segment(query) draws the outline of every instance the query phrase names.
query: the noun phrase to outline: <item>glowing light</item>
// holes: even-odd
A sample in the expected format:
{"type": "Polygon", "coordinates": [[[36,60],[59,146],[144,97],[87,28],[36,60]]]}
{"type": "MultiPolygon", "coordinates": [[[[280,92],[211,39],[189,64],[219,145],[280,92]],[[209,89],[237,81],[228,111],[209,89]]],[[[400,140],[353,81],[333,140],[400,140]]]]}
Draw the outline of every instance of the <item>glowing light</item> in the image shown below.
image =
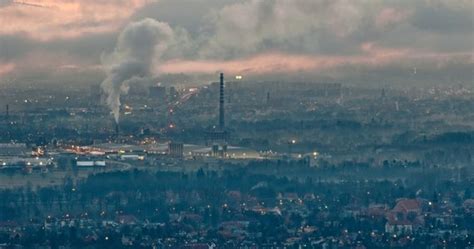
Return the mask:
{"type": "Polygon", "coordinates": [[[235,75],[235,79],[240,80],[244,79],[243,78],[241,75],[237,75],[236,77],[235,75]]]}

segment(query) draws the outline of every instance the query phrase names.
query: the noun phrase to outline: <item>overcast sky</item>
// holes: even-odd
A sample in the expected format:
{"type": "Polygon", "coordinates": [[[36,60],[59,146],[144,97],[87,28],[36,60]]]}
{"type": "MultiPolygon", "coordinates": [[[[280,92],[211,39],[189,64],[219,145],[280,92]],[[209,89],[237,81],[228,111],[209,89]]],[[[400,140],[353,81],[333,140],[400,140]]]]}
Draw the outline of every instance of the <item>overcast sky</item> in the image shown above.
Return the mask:
{"type": "Polygon", "coordinates": [[[153,71],[156,75],[161,73],[212,74],[220,70],[233,74],[259,75],[293,73],[327,74],[333,77],[344,75],[378,74],[379,79],[403,72],[425,74],[428,81],[437,75],[449,74],[453,80],[466,81],[472,80],[474,60],[474,8],[472,0],[399,0],[395,1],[359,0],[131,0],[0,0],[0,76],[38,71],[102,70],[104,57],[113,52],[119,35],[127,26],[147,18],[151,18],[171,28],[173,42],[153,60],[153,71]]]}

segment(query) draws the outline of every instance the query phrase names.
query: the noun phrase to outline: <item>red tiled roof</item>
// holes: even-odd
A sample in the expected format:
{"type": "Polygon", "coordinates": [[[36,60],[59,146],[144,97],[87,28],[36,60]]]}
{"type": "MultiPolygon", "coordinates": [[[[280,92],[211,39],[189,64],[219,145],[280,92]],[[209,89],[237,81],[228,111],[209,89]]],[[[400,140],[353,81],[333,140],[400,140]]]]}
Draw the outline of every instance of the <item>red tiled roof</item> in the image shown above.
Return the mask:
{"type": "Polygon", "coordinates": [[[405,212],[403,213],[412,212],[417,212],[421,211],[421,201],[414,199],[404,199],[399,201],[398,201],[396,205],[393,210],[393,211],[400,212],[405,212]]]}

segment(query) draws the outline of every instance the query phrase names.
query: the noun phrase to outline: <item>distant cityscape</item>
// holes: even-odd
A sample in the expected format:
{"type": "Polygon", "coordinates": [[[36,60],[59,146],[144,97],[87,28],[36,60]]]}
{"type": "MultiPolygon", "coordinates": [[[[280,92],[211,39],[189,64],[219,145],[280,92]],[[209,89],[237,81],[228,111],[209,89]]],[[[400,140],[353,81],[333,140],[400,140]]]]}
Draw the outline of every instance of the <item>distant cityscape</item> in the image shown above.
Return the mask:
{"type": "Polygon", "coordinates": [[[0,0],[0,249],[387,249],[474,249],[474,0],[408,0],[402,1],[348,0],[0,0]]]}
{"type": "Polygon", "coordinates": [[[0,165],[0,248],[344,248],[473,248],[474,224],[473,174],[474,136],[473,89],[462,87],[402,90],[394,88],[363,88],[336,82],[295,82],[291,84],[275,82],[248,82],[241,76],[224,78],[222,73],[217,82],[192,86],[175,86],[164,83],[144,82],[124,96],[120,112],[120,120],[117,124],[102,101],[104,93],[96,86],[80,88],[73,93],[66,87],[45,90],[31,86],[2,91],[1,102],[6,105],[1,124],[0,165]]]}

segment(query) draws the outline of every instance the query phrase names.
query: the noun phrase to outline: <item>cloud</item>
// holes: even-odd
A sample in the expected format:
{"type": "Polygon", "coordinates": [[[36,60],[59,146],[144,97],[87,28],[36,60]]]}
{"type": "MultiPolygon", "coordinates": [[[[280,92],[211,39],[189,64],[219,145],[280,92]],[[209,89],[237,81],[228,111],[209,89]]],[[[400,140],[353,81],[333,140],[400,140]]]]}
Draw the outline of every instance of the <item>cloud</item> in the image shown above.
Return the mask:
{"type": "MultiPolygon", "coordinates": [[[[305,54],[325,53],[325,47],[331,47],[331,40],[338,40],[337,44],[349,46],[354,45],[340,41],[346,39],[351,40],[353,35],[370,16],[367,13],[368,5],[359,1],[322,1],[300,0],[289,1],[283,0],[250,0],[227,6],[215,14],[213,20],[215,28],[207,46],[200,55],[210,58],[214,57],[229,58],[249,55],[254,53],[275,51],[305,54]]],[[[351,51],[353,48],[344,48],[345,51],[351,51]]]]}
{"type": "Polygon", "coordinates": [[[471,1],[454,0],[450,1],[441,1],[421,1],[417,4],[416,11],[416,15],[414,15],[410,21],[412,22],[414,26],[420,29],[432,32],[447,33],[465,32],[472,33],[474,26],[474,3],[471,1]]]}
{"type": "Polygon", "coordinates": [[[473,33],[474,19],[472,2],[460,0],[447,1],[425,0],[388,2],[380,1],[360,0],[356,1],[342,0],[325,1],[321,0],[249,0],[226,6],[215,14],[213,20],[215,27],[207,45],[201,55],[208,58],[232,58],[275,51],[298,54],[332,55],[337,54],[355,54],[360,53],[360,45],[367,42],[375,42],[389,46],[419,48],[435,51],[439,49],[446,51],[458,49],[461,42],[449,41],[452,34],[464,40],[461,50],[468,51],[473,45],[473,33]]]}
{"type": "Polygon", "coordinates": [[[20,1],[7,1],[3,0],[0,4],[0,22],[2,26],[0,30],[0,34],[8,34],[23,33],[28,36],[38,40],[46,41],[58,38],[68,38],[77,37],[85,34],[107,32],[118,29],[128,17],[147,2],[146,0],[63,0],[20,1]]]}
{"type": "MultiPolygon", "coordinates": [[[[219,70],[236,73],[265,74],[275,72],[292,72],[307,71],[320,72],[324,70],[353,67],[366,68],[394,67],[426,65],[436,66],[438,70],[449,67],[449,63],[472,63],[472,30],[464,33],[460,30],[441,32],[427,26],[420,25],[420,20],[427,21],[426,11],[435,8],[447,16],[451,15],[449,9],[461,10],[465,1],[452,1],[452,6],[447,2],[425,1],[401,1],[397,2],[336,0],[332,1],[298,0],[291,1],[281,0],[247,0],[227,5],[212,14],[207,27],[213,27],[204,35],[207,39],[197,38],[198,44],[194,46],[199,53],[170,60],[160,67],[161,71],[171,73],[214,73],[219,70]],[[452,36],[461,38],[453,41],[452,36]]],[[[452,21],[460,24],[471,17],[466,12],[455,12],[461,16],[458,21],[452,21]]],[[[441,30],[449,28],[449,25],[435,25],[441,30]]]]}
{"type": "Polygon", "coordinates": [[[158,0],[150,3],[136,11],[131,18],[134,21],[138,21],[144,18],[152,18],[167,23],[174,28],[179,27],[186,29],[189,32],[194,35],[201,33],[207,34],[209,30],[214,27],[214,23],[206,23],[211,18],[212,14],[226,6],[238,2],[235,0],[188,0],[182,1],[178,0],[158,0]]]}
{"type": "MultiPolygon", "coordinates": [[[[213,73],[219,70],[260,74],[269,74],[275,72],[325,72],[329,70],[340,73],[353,72],[347,68],[359,68],[368,72],[368,68],[415,66],[425,65],[438,70],[445,70],[453,65],[471,67],[474,40],[473,29],[472,0],[408,0],[394,1],[360,0],[193,0],[182,1],[170,0],[148,1],[144,0],[124,1],[100,0],[34,1],[39,7],[15,4],[11,1],[0,0],[0,63],[14,63],[16,70],[46,63],[51,67],[62,68],[73,65],[77,68],[96,68],[102,54],[112,52],[119,32],[128,23],[139,21],[149,17],[168,25],[173,33],[173,42],[167,44],[167,48],[158,55],[160,63],[152,63],[154,72],[185,73],[213,73]]],[[[391,70],[371,70],[379,73],[388,72],[391,70]]]]}
{"type": "Polygon", "coordinates": [[[39,41],[23,34],[0,35],[0,63],[12,63],[16,65],[15,70],[24,72],[41,70],[52,71],[65,68],[66,65],[75,65],[78,70],[85,70],[90,69],[97,70],[97,67],[101,62],[100,54],[112,51],[116,42],[117,34],[113,33],[102,33],[100,34],[92,34],[75,38],[62,39],[58,39],[47,41],[39,41]]]}

